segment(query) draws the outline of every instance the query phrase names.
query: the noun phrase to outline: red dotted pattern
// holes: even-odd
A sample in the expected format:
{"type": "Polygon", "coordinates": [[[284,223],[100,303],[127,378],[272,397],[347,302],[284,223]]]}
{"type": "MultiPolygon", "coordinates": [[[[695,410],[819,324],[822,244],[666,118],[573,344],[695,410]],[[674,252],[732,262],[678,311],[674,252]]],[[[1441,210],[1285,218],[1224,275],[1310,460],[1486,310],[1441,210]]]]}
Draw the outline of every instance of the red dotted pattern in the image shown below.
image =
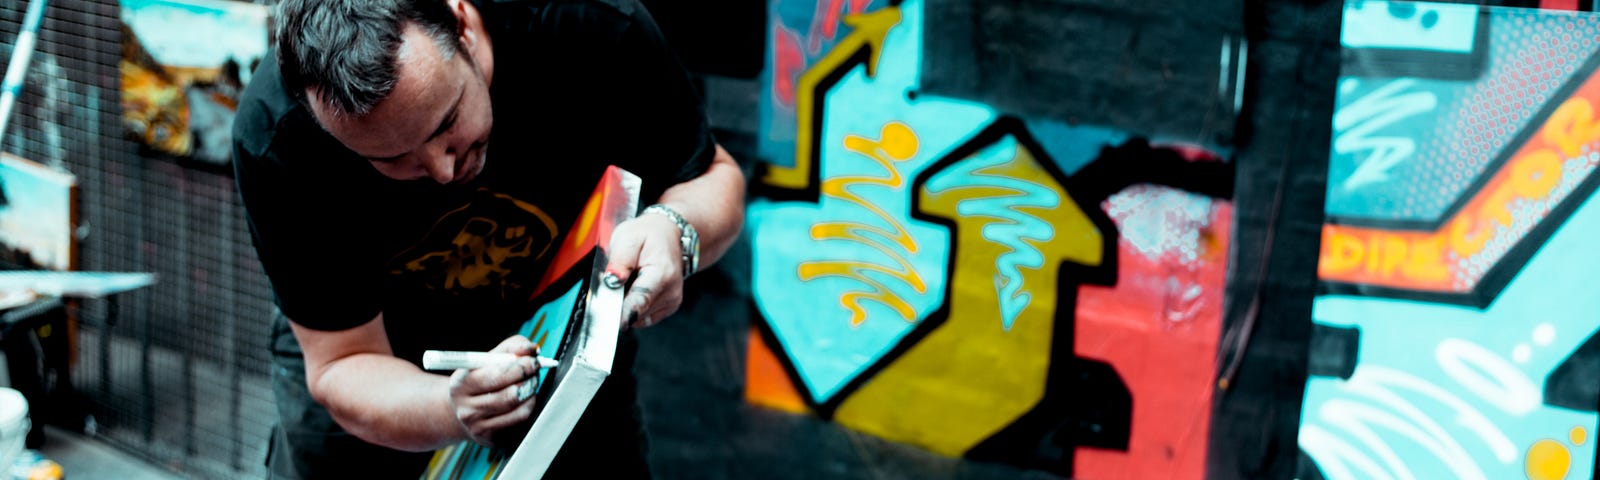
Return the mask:
{"type": "Polygon", "coordinates": [[[1488,64],[1484,75],[1476,82],[1460,90],[1458,96],[1439,110],[1440,115],[1431,134],[1422,139],[1415,161],[1418,167],[1398,213],[1400,218],[1438,218],[1506,147],[1514,137],[1600,44],[1600,19],[1596,16],[1517,9],[1497,9],[1491,19],[1488,64]]]}

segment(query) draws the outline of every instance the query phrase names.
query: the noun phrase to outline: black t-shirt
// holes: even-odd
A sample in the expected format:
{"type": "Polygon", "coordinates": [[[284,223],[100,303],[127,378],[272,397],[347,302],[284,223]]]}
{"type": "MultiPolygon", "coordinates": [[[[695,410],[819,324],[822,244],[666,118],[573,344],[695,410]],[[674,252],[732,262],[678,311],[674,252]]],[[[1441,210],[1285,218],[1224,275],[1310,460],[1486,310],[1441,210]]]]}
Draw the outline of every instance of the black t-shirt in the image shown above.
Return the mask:
{"type": "Polygon", "coordinates": [[[528,299],[553,254],[608,164],[617,165],[643,178],[642,206],[654,202],[665,188],[704,173],[715,150],[699,94],[638,0],[485,0],[476,2],[493,43],[495,71],[490,92],[495,118],[483,171],[467,185],[445,187],[432,182],[390,180],[321,129],[309,112],[286,92],[275,62],[263,62],[243,96],[234,124],[236,177],[259,257],[272,284],[278,306],[292,322],[317,330],[342,330],[365,324],[381,312],[395,356],[419,364],[423,349],[487,350],[509,335],[534,312],[528,299]]]}

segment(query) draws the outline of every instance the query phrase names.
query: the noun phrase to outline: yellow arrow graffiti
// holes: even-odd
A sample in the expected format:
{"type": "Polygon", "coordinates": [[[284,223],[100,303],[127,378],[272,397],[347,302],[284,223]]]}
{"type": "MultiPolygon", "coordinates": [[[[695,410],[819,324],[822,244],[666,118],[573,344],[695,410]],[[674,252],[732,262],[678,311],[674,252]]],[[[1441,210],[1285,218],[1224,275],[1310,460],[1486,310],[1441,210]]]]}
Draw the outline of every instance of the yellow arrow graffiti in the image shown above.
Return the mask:
{"type": "Polygon", "coordinates": [[[771,186],[799,190],[809,187],[814,159],[818,156],[816,142],[821,133],[817,127],[818,116],[823,113],[817,104],[826,93],[817,88],[836,70],[840,71],[863,49],[867,50],[866,73],[869,77],[875,76],[884,43],[891,28],[900,22],[901,14],[899,7],[888,7],[877,11],[846,16],[842,22],[855,29],[800,77],[796,89],[797,132],[795,161],[792,167],[770,165],[761,181],[771,186]]]}
{"type": "Polygon", "coordinates": [[[975,184],[932,193],[925,187],[919,191],[923,212],[955,221],[956,233],[948,319],[869,381],[841,404],[834,417],[841,424],[891,439],[919,444],[939,453],[957,457],[1026,413],[1043,398],[1049,369],[1056,309],[1074,307],[1058,304],[1057,268],[1065,261],[1094,267],[1103,263],[1103,234],[1062,187],[1025,147],[1018,145],[1012,161],[974,171],[976,175],[1008,178],[1033,183],[1052,191],[1060,200],[1055,208],[1013,207],[1015,212],[1032,216],[1053,226],[1054,235],[1043,241],[1023,240],[1044,255],[1043,268],[1021,268],[1023,281],[1035,301],[1021,311],[1011,329],[1004,329],[996,314],[1000,300],[993,280],[1001,276],[997,263],[1012,249],[983,235],[986,225],[1013,221],[995,216],[958,214],[958,206],[966,201],[1019,196],[1022,192],[976,178],[966,180],[975,184]]]}

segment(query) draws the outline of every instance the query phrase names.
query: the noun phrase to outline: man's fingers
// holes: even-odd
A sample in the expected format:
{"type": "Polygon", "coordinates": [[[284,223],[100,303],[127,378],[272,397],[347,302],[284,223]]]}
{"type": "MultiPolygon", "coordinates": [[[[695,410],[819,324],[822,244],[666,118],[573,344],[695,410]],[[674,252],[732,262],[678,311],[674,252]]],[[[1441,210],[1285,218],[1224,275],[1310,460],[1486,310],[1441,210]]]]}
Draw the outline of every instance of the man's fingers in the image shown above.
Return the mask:
{"type": "Polygon", "coordinates": [[[629,223],[624,223],[614,232],[607,251],[609,258],[606,271],[615,275],[620,279],[625,281],[631,279],[638,265],[644,240],[643,236],[636,233],[629,223]]]}
{"type": "Polygon", "coordinates": [[[473,421],[496,416],[516,408],[530,399],[538,385],[538,381],[530,379],[501,389],[475,395],[467,396],[457,400],[456,406],[459,410],[458,415],[464,421],[473,421]]]}
{"type": "Polygon", "coordinates": [[[452,375],[452,388],[463,394],[470,395],[478,395],[504,389],[532,377],[537,371],[536,360],[531,356],[521,356],[515,361],[492,365],[470,370],[459,370],[452,375]]]}
{"type": "Polygon", "coordinates": [[[470,429],[475,437],[487,442],[492,442],[495,432],[512,427],[531,418],[536,401],[531,398],[502,413],[474,422],[470,429]]]}
{"type": "MultiPolygon", "coordinates": [[[[639,268],[636,279],[625,295],[623,304],[624,310],[630,317],[630,323],[637,323],[647,321],[644,317],[652,313],[668,286],[664,284],[669,280],[667,269],[657,265],[649,265],[639,268]]],[[[658,320],[660,318],[653,318],[649,321],[658,320]]]]}
{"type": "Polygon", "coordinates": [[[523,396],[524,387],[522,381],[503,389],[486,394],[473,397],[473,402],[476,408],[484,413],[481,418],[493,417],[515,409],[521,404],[528,400],[529,396],[523,396]]]}
{"type": "Polygon", "coordinates": [[[491,351],[497,353],[511,353],[519,356],[516,361],[490,365],[468,370],[458,370],[451,375],[451,390],[464,395],[477,395],[502,389],[531,377],[537,370],[536,361],[533,357],[538,354],[538,347],[522,335],[514,335],[504,340],[491,351]]]}
{"type": "Polygon", "coordinates": [[[533,355],[536,350],[535,344],[525,337],[521,335],[514,335],[507,338],[491,350],[491,352],[511,353],[517,355],[533,355]]]}
{"type": "Polygon", "coordinates": [[[669,316],[676,313],[682,302],[682,288],[677,288],[655,293],[651,299],[647,310],[639,315],[636,322],[639,327],[653,326],[669,316]]]}

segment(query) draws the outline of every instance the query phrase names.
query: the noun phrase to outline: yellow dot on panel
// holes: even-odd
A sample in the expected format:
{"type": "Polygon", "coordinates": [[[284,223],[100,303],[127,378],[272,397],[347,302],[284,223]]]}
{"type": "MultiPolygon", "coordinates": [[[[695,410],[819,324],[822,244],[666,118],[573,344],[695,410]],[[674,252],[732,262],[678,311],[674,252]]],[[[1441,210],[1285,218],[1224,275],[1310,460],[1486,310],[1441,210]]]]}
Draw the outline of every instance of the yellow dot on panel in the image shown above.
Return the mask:
{"type": "Polygon", "coordinates": [[[1571,441],[1574,446],[1580,446],[1584,444],[1586,440],[1587,432],[1583,427],[1579,426],[1580,427],[1573,427],[1569,433],[1571,441]]]}
{"type": "Polygon", "coordinates": [[[880,144],[884,152],[896,160],[906,160],[915,155],[919,147],[919,141],[914,131],[904,123],[898,122],[889,122],[883,126],[880,133],[881,137],[880,144]]]}
{"type": "Polygon", "coordinates": [[[1548,439],[1543,439],[1534,443],[1528,450],[1525,461],[1526,474],[1530,480],[1564,480],[1571,466],[1571,454],[1565,446],[1554,440],[1548,439]]]}

